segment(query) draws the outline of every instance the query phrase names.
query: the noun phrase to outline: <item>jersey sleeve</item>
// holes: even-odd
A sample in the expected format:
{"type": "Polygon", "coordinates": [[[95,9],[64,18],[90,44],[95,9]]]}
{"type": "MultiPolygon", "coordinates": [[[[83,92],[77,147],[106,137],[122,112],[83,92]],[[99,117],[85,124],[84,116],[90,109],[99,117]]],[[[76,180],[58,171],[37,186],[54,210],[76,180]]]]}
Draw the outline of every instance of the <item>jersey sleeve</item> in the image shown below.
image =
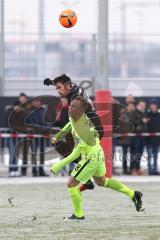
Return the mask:
{"type": "Polygon", "coordinates": [[[67,164],[74,161],[75,160],[79,157],[81,153],[80,150],[79,146],[77,145],[73,150],[71,154],[62,160],[63,161],[67,162],[65,163],[67,164]]]}
{"type": "Polygon", "coordinates": [[[76,146],[70,155],[65,158],[62,160],[61,160],[53,165],[52,164],[51,171],[54,173],[59,173],[57,172],[61,171],[61,169],[67,165],[72,162],[80,156],[80,151],[79,146],[76,146]]]}
{"type": "Polygon", "coordinates": [[[58,132],[54,137],[55,137],[57,141],[61,140],[67,133],[71,131],[71,125],[69,121],[61,130],[61,131],[58,132]]]}

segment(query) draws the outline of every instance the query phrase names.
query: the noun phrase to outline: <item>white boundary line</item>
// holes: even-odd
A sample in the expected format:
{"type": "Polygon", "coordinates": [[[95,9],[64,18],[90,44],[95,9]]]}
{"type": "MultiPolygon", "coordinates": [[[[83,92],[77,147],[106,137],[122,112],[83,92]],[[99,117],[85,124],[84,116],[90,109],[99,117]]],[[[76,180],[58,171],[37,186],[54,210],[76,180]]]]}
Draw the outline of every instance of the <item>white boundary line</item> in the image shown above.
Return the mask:
{"type": "MultiPolygon", "coordinates": [[[[0,178],[0,185],[21,185],[38,184],[49,184],[66,183],[68,179],[68,177],[54,177],[50,176],[52,177],[25,177],[7,178],[0,178]]],[[[118,179],[122,181],[122,182],[139,183],[159,183],[160,181],[160,176],[113,176],[113,177],[118,179]]]]}

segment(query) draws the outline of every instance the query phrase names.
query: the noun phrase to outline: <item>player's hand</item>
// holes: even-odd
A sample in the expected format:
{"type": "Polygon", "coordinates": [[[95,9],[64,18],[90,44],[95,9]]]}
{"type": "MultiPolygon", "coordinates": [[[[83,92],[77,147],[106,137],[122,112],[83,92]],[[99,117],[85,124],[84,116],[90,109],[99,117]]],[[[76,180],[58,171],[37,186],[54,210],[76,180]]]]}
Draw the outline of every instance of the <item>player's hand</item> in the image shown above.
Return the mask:
{"type": "Polygon", "coordinates": [[[52,145],[53,144],[56,144],[57,141],[56,138],[53,137],[51,140],[52,145]]]}
{"type": "Polygon", "coordinates": [[[46,78],[43,82],[43,84],[49,86],[49,85],[53,85],[52,80],[51,82],[50,78],[46,78]]]}

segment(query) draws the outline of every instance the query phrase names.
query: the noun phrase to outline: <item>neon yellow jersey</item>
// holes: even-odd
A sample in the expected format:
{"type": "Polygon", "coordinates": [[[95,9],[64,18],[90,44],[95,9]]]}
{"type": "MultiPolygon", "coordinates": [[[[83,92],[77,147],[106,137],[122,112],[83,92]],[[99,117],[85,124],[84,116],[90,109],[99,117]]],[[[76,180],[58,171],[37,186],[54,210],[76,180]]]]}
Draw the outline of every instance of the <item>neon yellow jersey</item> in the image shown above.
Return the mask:
{"type": "Polygon", "coordinates": [[[69,119],[71,126],[71,130],[76,146],[78,143],[80,148],[84,148],[93,147],[97,145],[98,146],[100,141],[99,140],[99,136],[97,130],[96,130],[94,125],[92,124],[90,120],[86,115],[87,114],[83,114],[81,118],[77,121],[74,121],[73,118],[69,117],[69,119]]]}
{"type": "MultiPolygon", "coordinates": [[[[81,161],[85,162],[89,160],[92,171],[98,166],[103,165],[102,169],[99,174],[101,175],[95,175],[98,176],[103,176],[105,172],[105,170],[104,159],[105,159],[103,150],[100,145],[100,142],[98,133],[91,121],[86,115],[87,114],[83,114],[81,118],[77,121],[75,121],[70,117],[69,116],[69,121],[62,130],[55,135],[55,137],[58,141],[62,139],[68,132],[72,132],[73,137],[75,142],[75,145],[73,150],[71,154],[59,162],[54,164],[51,169],[51,170],[55,173],[59,172],[62,168],[76,159],[81,156],[81,161]]],[[[84,178],[86,179],[87,176],[85,172],[86,177],[84,178]]],[[[89,173],[90,175],[90,170],[89,173]]]]}
{"type": "Polygon", "coordinates": [[[102,152],[102,149],[100,145],[100,142],[98,133],[95,127],[92,123],[90,119],[85,115],[87,114],[83,114],[81,118],[78,121],[74,121],[70,116],[69,119],[71,126],[71,130],[74,140],[76,146],[77,144],[79,148],[82,155],[82,158],[85,157],[85,159],[94,158],[95,154],[97,156],[98,153],[102,152]],[[92,158],[91,156],[92,154],[92,158]]]}
{"type": "Polygon", "coordinates": [[[101,155],[103,151],[100,145],[100,142],[98,133],[95,127],[92,123],[90,119],[84,113],[78,121],[74,121],[73,118],[69,117],[69,123],[67,123],[63,129],[58,133],[55,136],[56,139],[59,140],[66,134],[71,131],[74,139],[75,145],[75,149],[77,146],[79,150],[81,155],[87,159],[91,158],[91,154],[94,159],[93,155],[94,156],[100,153],[100,155],[101,155]]]}

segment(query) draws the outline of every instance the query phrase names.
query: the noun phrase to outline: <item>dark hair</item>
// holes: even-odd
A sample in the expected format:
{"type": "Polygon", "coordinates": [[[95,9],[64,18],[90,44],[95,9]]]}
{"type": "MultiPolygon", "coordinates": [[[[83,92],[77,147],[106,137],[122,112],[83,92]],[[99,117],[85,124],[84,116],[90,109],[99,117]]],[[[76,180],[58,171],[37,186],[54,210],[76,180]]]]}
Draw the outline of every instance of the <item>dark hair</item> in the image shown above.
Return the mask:
{"type": "Polygon", "coordinates": [[[144,99],[140,99],[137,104],[137,105],[141,102],[145,103],[146,105],[146,101],[144,99]]]}
{"type": "Polygon", "coordinates": [[[65,83],[70,83],[71,85],[71,79],[66,75],[64,74],[59,76],[55,78],[54,77],[53,84],[54,85],[56,85],[58,83],[67,84],[65,83]]]}
{"type": "Polygon", "coordinates": [[[85,109],[85,112],[88,108],[88,103],[83,97],[79,95],[80,96],[76,96],[73,100],[77,100],[81,102],[81,106],[85,109]]]}
{"type": "Polygon", "coordinates": [[[27,95],[25,93],[21,92],[18,97],[19,97],[23,96],[27,98],[27,95]]]}
{"type": "Polygon", "coordinates": [[[157,98],[152,98],[151,100],[150,98],[149,104],[154,104],[158,106],[159,104],[159,102],[157,98]]]}

